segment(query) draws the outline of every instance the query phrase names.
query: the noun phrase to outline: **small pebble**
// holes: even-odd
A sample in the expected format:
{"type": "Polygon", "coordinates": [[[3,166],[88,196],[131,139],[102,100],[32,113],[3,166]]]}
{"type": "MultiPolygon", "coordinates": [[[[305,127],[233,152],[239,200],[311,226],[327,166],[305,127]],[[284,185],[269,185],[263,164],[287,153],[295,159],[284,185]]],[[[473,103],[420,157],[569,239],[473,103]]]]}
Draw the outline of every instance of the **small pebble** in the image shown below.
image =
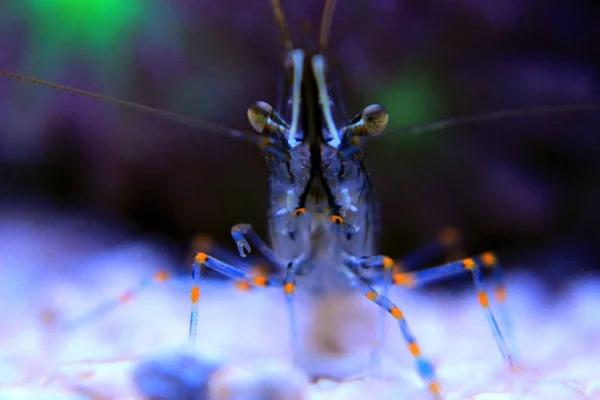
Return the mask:
{"type": "Polygon", "coordinates": [[[180,350],[154,356],[139,364],[133,373],[134,381],[140,392],[145,398],[155,400],[203,400],[208,399],[207,382],[210,376],[218,367],[218,362],[210,360],[205,360],[192,351],[183,351],[180,350]]]}

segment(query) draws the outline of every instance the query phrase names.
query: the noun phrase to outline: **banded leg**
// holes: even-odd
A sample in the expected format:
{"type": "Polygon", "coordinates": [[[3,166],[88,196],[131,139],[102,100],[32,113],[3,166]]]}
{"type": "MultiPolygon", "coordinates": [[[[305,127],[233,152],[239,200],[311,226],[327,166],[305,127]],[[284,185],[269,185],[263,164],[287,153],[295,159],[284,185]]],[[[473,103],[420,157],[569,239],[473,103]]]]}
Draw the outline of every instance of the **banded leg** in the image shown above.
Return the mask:
{"type": "MultiPolygon", "coordinates": [[[[143,292],[155,286],[163,284],[170,280],[174,279],[170,271],[166,270],[160,270],[149,277],[145,277],[136,284],[124,290],[118,295],[97,305],[91,310],[80,316],[63,324],[65,329],[76,329],[97,320],[123,306],[132,302],[143,292]]],[[[237,258],[237,254],[233,253],[214,242],[210,236],[205,234],[199,234],[193,238],[191,247],[202,252],[216,253],[217,257],[222,257],[227,261],[237,258]]],[[[249,265],[245,263],[244,268],[250,268],[252,275],[267,274],[266,268],[258,264],[249,265]]],[[[241,281],[236,281],[237,288],[241,290],[248,290],[251,286],[247,282],[241,281]]]]}
{"type": "Polygon", "coordinates": [[[142,292],[150,287],[162,284],[171,279],[171,273],[166,270],[161,270],[149,277],[143,279],[135,286],[125,290],[121,294],[114,298],[101,303],[91,310],[83,315],[73,320],[67,322],[63,325],[67,329],[74,329],[87,324],[94,320],[98,319],[120,307],[123,305],[132,301],[142,292]]]}
{"type": "Polygon", "coordinates": [[[403,272],[407,269],[411,269],[418,268],[430,260],[449,250],[455,250],[460,239],[460,235],[456,229],[448,227],[441,230],[435,240],[419,249],[395,262],[389,257],[381,255],[360,258],[352,256],[346,256],[346,261],[351,265],[357,268],[368,269],[368,268],[379,267],[385,270],[393,268],[395,273],[403,272]]]}
{"type": "Polygon", "coordinates": [[[417,371],[420,376],[427,384],[430,391],[438,398],[440,397],[440,386],[436,377],[434,366],[429,360],[422,356],[420,348],[404,315],[400,309],[390,300],[375,290],[362,278],[358,276],[356,271],[348,270],[346,273],[351,285],[357,289],[371,301],[391,315],[398,323],[401,334],[405,341],[411,354],[415,358],[417,371]]]}
{"type": "MultiPolygon", "coordinates": [[[[389,288],[392,282],[392,277],[393,271],[403,268],[396,263],[389,257],[380,255],[376,256],[359,258],[347,255],[344,257],[346,265],[358,273],[360,269],[378,268],[383,270],[382,283],[383,286],[381,296],[388,298],[389,288]]],[[[381,349],[384,339],[386,310],[382,308],[381,311],[373,347],[371,352],[370,363],[370,368],[371,374],[375,377],[381,377],[381,349]]]]}
{"type": "MultiPolygon", "coordinates": [[[[401,273],[408,269],[418,268],[424,265],[430,260],[448,251],[455,253],[457,245],[460,240],[460,234],[456,229],[448,227],[441,230],[438,234],[435,240],[410,254],[395,262],[390,258],[386,256],[376,256],[361,258],[349,257],[349,266],[358,269],[377,268],[382,269],[382,296],[388,296],[389,287],[392,283],[392,274],[401,273]]],[[[371,355],[370,370],[374,376],[381,376],[381,347],[384,340],[386,312],[382,309],[378,323],[376,338],[371,355]]]]}
{"type": "Polygon", "coordinates": [[[190,248],[191,250],[189,254],[190,258],[185,259],[189,261],[189,265],[193,264],[195,256],[200,252],[207,254],[211,254],[214,257],[224,262],[239,265],[238,261],[240,261],[238,252],[231,249],[230,245],[223,245],[217,242],[210,236],[206,234],[199,234],[192,238],[190,248]]]}
{"type": "Polygon", "coordinates": [[[237,281],[250,282],[253,286],[264,287],[283,287],[283,281],[279,278],[270,278],[264,275],[254,275],[241,269],[232,266],[204,253],[198,253],[195,258],[192,270],[192,286],[190,295],[191,299],[191,308],[189,332],[189,340],[195,342],[197,333],[198,315],[198,304],[200,296],[200,282],[201,268],[206,267],[225,276],[237,281]]]}
{"type": "Polygon", "coordinates": [[[289,263],[283,281],[280,277],[274,278],[270,278],[263,273],[253,274],[232,266],[204,253],[197,253],[192,271],[191,308],[189,332],[189,340],[194,343],[197,335],[198,315],[198,304],[200,296],[200,276],[202,267],[206,267],[223,275],[233,279],[241,284],[238,288],[247,290],[253,286],[262,287],[278,287],[282,288],[285,295],[288,312],[291,339],[294,359],[297,355],[298,333],[297,335],[295,312],[293,302],[293,295],[295,292],[295,279],[298,270],[309,257],[308,255],[302,254],[289,263]]]}
{"type": "MultiPolygon", "coordinates": [[[[294,356],[296,356],[298,339],[293,298],[295,291],[295,278],[300,267],[308,259],[308,255],[303,253],[287,264],[284,280],[278,279],[274,281],[270,284],[264,271],[253,274],[249,274],[204,253],[199,253],[196,257],[192,272],[192,278],[193,282],[191,295],[192,305],[189,338],[194,342],[197,333],[198,313],[199,288],[201,267],[205,266],[222,274],[237,280],[237,288],[248,291],[252,286],[275,286],[273,282],[276,282],[276,286],[282,287],[285,295],[288,312],[291,338],[294,356]]],[[[245,224],[238,224],[231,228],[231,235],[236,243],[240,257],[244,257],[252,250],[246,236],[256,246],[261,254],[269,261],[280,269],[286,264],[278,257],[253,229],[251,225],[245,224]]],[[[300,217],[303,212],[293,214],[300,217]]]]}
{"type": "MultiPolygon", "coordinates": [[[[268,276],[271,272],[271,268],[267,265],[260,263],[245,263],[240,265],[239,255],[229,249],[222,246],[217,243],[207,234],[198,234],[192,239],[191,246],[194,251],[194,253],[189,263],[193,265],[195,256],[200,252],[207,254],[211,254],[214,258],[218,259],[227,264],[234,264],[244,270],[248,270],[252,277],[259,275],[268,276]]],[[[253,286],[251,282],[242,280],[234,281],[235,287],[242,291],[247,291],[251,290],[253,286]]]]}
{"type": "Polygon", "coordinates": [[[494,287],[495,300],[502,306],[506,299],[506,291],[503,279],[502,271],[495,255],[490,252],[486,252],[477,257],[469,258],[415,272],[404,272],[394,274],[393,279],[394,285],[402,286],[408,288],[419,287],[458,275],[469,272],[471,273],[476,290],[479,303],[483,310],[497,345],[502,356],[512,369],[515,367],[514,358],[509,349],[505,339],[498,325],[497,320],[489,306],[489,296],[483,285],[482,273],[484,269],[489,269],[493,271],[494,287]]]}
{"type": "Polygon", "coordinates": [[[283,289],[286,301],[286,305],[288,310],[289,323],[289,327],[292,345],[292,353],[295,362],[298,358],[298,345],[299,341],[298,336],[293,298],[296,288],[295,280],[298,271],[305,261],[309,259],[309,255],[304,253],[302,254],[289,263],[287,267],[283,284],[283,289]]]}
{"type": "MultiPolygon", "coordinates": [[[[435,240],[395,262],[388,257],[384,256],[377,256],[358,259],[355,258],[352,263],[355,268],[367,268],[376,267],[383,268],[382,291],[383,296],[387,296],[389,288],[392,282],[392,275],[424,266],[428,261],[437,257],[444,253],[449,253],[447,257],[451,258],[459,253],[460,234],[457,229],[451,227],[447,227],[440,230],[435,240]]],[[[384,340],[385,324],[385,318],[386,314],[383,309],[379,319],[375,342],[371,356],[370,368],[374,376],[379,376],[381,372],[381,347],[384,340]]]]}

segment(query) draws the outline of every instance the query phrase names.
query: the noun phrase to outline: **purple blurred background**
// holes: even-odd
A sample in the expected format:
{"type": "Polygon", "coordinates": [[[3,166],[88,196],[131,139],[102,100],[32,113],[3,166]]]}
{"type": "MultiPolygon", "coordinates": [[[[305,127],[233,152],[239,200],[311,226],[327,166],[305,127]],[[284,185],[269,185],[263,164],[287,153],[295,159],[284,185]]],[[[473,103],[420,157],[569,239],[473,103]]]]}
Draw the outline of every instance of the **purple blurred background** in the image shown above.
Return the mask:
{"type": "MultiPolygon", "coordinates": [[[[600,111],[525,117],[413,136],[385,135],[369,144],[366,162],[380,200],[383,219],[382,252],[398,257],[427,242],[444,226],[454,225],[464,232],[466,253],[495,249],[507,264],[538,271],[553,283],[571,279],[564,274],[584,277],[599,267],[600,251],[600,115],[600,111]]],[[[370,103],[382,103],[391,112],[391,129],[484,111],[600,102],[600,3],[592,1],[445,0],[423,1],[364,0],[339,2],[333,21],[330,54],[334,84],[341,87],[351,116],[370,103]]],[[[0,189],[4,202],[53,204],[126,224],[137,233],[157,235],[173,245],[176,254],[183,254],[192,236],[205,231],[235,251],[228,232],[233,224],[246,221],[265,233],[268,172],[258,148],[88,99],[0,78],[0,189]]],[[[268,1],[133,0],[123,3],[108,1],[47,0],[48,8],[33,0],[6,0],[0,3],[0,68],[246,130],[246,108],[257,99],[276,104],[281,76],[281,44],[268,1]]],[[[292,31],[300,44],[314,45],[322,1],[282,2],[292,31]]]]}

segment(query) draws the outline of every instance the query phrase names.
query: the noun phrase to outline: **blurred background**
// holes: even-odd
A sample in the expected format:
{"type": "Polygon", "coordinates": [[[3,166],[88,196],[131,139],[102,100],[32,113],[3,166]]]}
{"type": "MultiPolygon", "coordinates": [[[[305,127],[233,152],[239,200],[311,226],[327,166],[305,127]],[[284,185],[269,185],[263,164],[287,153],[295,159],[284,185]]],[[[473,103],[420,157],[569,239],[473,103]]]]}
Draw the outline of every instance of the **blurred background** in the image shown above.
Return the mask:
{"type": "MultiPolygon", "coordinates": [[[[333,86],[341,89],[349,117],[373,102],[387,106],[392,119],[387,133],[368,145],[366,162],[382,208],[381,251],[396,258],[430,241],[444,226],[455,226],[463,232],[465,253],[495,250],[509,267],[536,271],[552,285],[589,276],[600,267],[600,112],[558,113],[462,126],[441,132],[409,136],[393,133],[403,126],[493,110],[600,103],[600,3],[593,1],[446,0],[442,1],[363,0],[339,2],[332,24],[330,55],[333,86]]],[[[204,231],[235,251],[229,232],[232,225],[245,221],[266,234],[267,168],[258,148],[107,104],[1,77],[0,82],[0,190],[3,209],[21,206],[79,213],[134,236],[152,237],[163,242],[181,268],[192,237],[204,231]]],[[[239,129],[249,129],[245,111],[252,102],[262,100],[275,104],[282,89],[282,52],[278,30],[268,1],[122,0],[5,0],[0,3],[0,68],[34,77],[215,122],[239,129]]],[[[314,46],[323,1],[282,1],[292,33],[299,44],[314,46]]]]}

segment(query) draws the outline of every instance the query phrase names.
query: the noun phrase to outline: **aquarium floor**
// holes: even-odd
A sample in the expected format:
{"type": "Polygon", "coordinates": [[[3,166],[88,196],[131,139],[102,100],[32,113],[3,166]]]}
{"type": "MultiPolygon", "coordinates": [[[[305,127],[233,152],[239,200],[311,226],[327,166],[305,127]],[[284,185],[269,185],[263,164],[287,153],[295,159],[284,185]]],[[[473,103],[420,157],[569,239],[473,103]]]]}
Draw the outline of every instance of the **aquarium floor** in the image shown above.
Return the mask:
{"type": "MultiPolygon", "coordinates": [[[[332,299],[315,303],[299,295],[299,328],[302,345],[317,351],[302,362],[312,365],[320,379],[311,379],[291,365],[289,339],[283,295],[270,290],[241,293],[221,281],[203,285],[197,344],[192,349],[186,344],[189,315],[188,278],[180,277],[171,283],[149,288],[135,300],[114,311],[74,329],[61,329],[62,323],[85,313],[104,300],[118,296],[125,288],[161,269],[174,266],[151,242],[111,241],[111,233],[79,218],[12,210],[0,218],[0,294],[0,399],[144,399],[131,376],[141,361],[183,351],[222,366],[210,379],[211,398],[261,399],[265,385],[280,387],[283,399],[430,399],[415,371],[412,362],[392,320],[387,321],[381,368],[378,379],[369,379],[370,338],[379,314],[368,302],[358,298],[332,299]],[[318,358],[319,346],[329,349],[330,353],[318,358]],[[244,396],[236,397],[236,385],[243,387],[244,396]]],[[[509,307],[512,323],[511,346],[517,350],[518,367],[511,372],[500,356],[473,292],[392,292],[392,297],[402,308],[426,356],[436,364],[445,399],[600,399],[600,281],[592,277],[571,282],[568,289],[551,295],[532,276],[512,274],[509,278],[509,307]]],[[[188,372],[182,364],[181,374],[188,372]]]]}

